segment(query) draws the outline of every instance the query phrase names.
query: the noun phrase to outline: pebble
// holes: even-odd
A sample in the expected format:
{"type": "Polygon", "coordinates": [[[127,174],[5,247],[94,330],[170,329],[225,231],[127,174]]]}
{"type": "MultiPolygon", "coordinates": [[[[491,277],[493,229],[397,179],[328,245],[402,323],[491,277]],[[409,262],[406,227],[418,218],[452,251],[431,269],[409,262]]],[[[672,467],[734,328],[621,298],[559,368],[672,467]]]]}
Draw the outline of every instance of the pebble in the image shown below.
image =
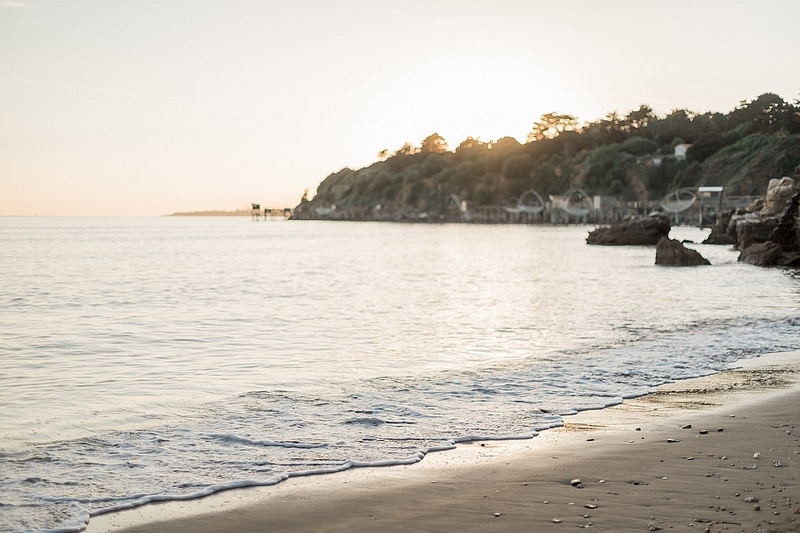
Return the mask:
{"type": "Polygon", "coordinates": [[[561,523],[562,521],[561,519],[555,518],[551,521],[554,523],[561,523]]]}
{"type": "Polygon", "coordinates": [[[496,513],[498,512],[494,513],[494,517],[500,517],[501,515],[501,513],[496,513]]]}
{"type": "Polygon", "coordinates": [[[691,429],[692,427],[692,425],[691,424],[687,424],[681,427],[683,428],[680,429],[691,429]]]}
{"type": "Polygon", "coordinates": [[[574,479],[571,481],[571,485],[576,488],[584,488],[580,479],[574,479]]]}
{"type": "Polygon", "coordinates": [[[669,443],[674,443],[681,442],[677,439],[669,438],[666,442],[669,443]]]}
{"type": "Polygon", "coordinates": [[[758,453],[754,453],[753,458],[755,459],[759,459],[760,457],[760,453],[756,452],[758,453]]]}
{"type": "Polygon", "coordinates": [[[704,430],[700,430],[699,433],[704,435],[708,433],[708,430],[702,429],[704,430]]]}
{"type": "Polygon", "coordinates": [[[591,510],[597,509],[597,505],[593,504],[586,504],[584,507],[591,510]]]}

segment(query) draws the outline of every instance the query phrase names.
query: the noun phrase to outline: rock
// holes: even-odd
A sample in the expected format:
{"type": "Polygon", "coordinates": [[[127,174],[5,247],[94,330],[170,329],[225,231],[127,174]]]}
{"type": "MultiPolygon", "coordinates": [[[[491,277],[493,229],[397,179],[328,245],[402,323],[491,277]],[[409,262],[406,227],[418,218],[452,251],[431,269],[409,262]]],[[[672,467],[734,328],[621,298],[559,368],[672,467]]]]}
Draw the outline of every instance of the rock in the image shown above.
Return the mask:
{"type": "Polygon", "coordinates": [[[766,242],[770,237],[778,224],[777,218],[773,216],[765,216],[763,217],[756,213],[746,213],[742,215],[734,215],[731,219],[730,224],[734,226],[733,232],[736,236],[737,246],[739,250],[744,250],[752,244],[766,242]]]}
{"type": "Polygon", "coordinates": [[[777,244],[782,248],[784,252],[800,252],[800,239],[798,236],[798,211],[800,207],[800,191],[792,196],[785,202],[783,211],[781,212],[776,226],[773,230],[768,240],[777,244]]]}
{"type": "Polygon", "coordinates": [[[711,232],[708,237],[704,240],[702,244],[721,245],[735,245],[737,241],[735,235],[728,234],[728,230],[733,211],[729,210],[720,214],[715,224],[711,228],[711,232]]]}
{"type": "Polygon", "coordinates": [[[687,266],[710,265],[709,261],[702,257],[700,253],[695,250],[687,248],[679,241],[665,237],[660,238],[656,246],[656,253],[655,264],[669,266],[687,266]]]}
{"type": "Polygon", "coordinates": [[[779,179],[776,178],[769,181],[768,188],[763,207],[761,210],[761,215],[777,215],[783,212],[786,207],[787,201],[794,196],[797,192],[794,180],[789,177],[783,177],[779,179]]]}
{"type": "Polygon", "coordinates": [[[776,266],[781,255],[782,251],[781,247],[775,243],[771,242],[762,242],[749,245],[744,251],[740,253],[738,260],[742,262],[764,267],[769,266],[776,266]]]}
{"type": "MultiPolygon", "coordinates": [[[[754,203],[745,210],[732,215],[727,226],[727,234],[736,236],[737,247],[740,251],[739,261],[766,267],[779,266],[800,268],[800,207],[800,191],[792,177],[770,180],[767,196],[762,204],[754,203]]],[[[800,171],[795,174],[800,177],[800,171]]]]}
{"type": "Polygon", "coordinates": [[[586,240],[587,244],[606,245],[655,245],[663,237],[667,237],[671,226],[669,217],[662,213],[656,213],[649,216],[634,217],[620,223],[607,226],[601,226],[590,233],[586,240]]]}

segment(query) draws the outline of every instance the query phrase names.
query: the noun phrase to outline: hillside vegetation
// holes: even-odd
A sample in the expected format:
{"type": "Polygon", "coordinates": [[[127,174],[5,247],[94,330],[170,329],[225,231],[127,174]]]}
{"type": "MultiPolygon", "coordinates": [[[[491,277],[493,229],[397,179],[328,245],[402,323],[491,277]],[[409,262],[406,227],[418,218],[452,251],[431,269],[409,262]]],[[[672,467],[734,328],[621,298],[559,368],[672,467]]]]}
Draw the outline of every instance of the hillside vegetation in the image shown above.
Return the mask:
{"type": "Polygon", "coordinates": [[[661,199],[676,188],[723,185],[728,196],[764,195],[769,179],[793,174],[800,161],[800,102],[789,104],[776,94],[768,93],[742,103],[729,113],[696,113],[677,109],[665,116],[657,116],[647,105],[621,116],[615,111],[600,120],[579,125],[574,116],[550,112],[535,122],[525,144],[509,136],[491,142],[468,138],[452,150],[438,133],[431,134],[417,146],[408,143],[394,152],[382,151],[377,162],[359,170],[346,168],[325,177],[311,201],[305,196],[295,210],[295,218],[330,218],[356,220],[436,220],[448,210],[448,198],[456,197],[472,206],[513,205],[521,195],[532,188],[544,198],[578,188],[591,195],[609,196],[619,201],[647,202],[661,199]]]}

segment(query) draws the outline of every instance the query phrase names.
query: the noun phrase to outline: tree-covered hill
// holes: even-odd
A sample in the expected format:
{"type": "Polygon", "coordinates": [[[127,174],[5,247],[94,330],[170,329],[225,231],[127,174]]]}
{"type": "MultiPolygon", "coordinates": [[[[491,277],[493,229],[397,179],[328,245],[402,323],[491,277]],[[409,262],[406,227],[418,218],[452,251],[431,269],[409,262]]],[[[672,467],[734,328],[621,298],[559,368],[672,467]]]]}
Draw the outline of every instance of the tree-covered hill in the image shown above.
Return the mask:
{"type": "Polygon", "coordinates": [[[599,120],[579,125],[574,116],[548,112],[534,123],[525,145],[510,137],[486,142],[468,137],[454,149],[436,132],[416,146],[408,143],[392,153],[381,151],[378,162],[358,170],[345,168],[323,179],[313,199],[304,198],[295,210],[295,218],[328,218],[358,220],[435,220],[445,214],[451,197],[473,206],[510,205],[531,188],[545,198],[578,188],[591,195],[611,197],[617,200],[644,203],[661,199],[674,189],[707,185],[723,185],[727,196],[763,195],[770,179],[792,174],[800,162],[800,100],[791,105],[775,94],[768,93],[742,103],[729,113],[696,113],[679,109],[660,117],[645,105],[621,117],[616,111],[599,120]]]}

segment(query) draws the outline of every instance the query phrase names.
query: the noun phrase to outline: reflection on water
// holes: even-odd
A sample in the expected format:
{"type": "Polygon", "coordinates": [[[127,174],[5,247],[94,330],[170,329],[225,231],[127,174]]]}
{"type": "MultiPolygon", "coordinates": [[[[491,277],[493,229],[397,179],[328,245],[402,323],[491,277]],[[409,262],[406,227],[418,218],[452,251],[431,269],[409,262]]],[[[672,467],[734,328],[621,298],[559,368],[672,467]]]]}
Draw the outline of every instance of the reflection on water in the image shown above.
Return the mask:
{"type": "MultiPolygon", "coordinates": [[[[739,358],[779,348],[798,347],[798,276],[740,264],[730,248],[695,245],[712,267],[670,268],[654,266],[654,248],[586,246],[587,227],[496,226],[302,222],[259,222],[233,218],[0,218],[0,281],[0,434],[5,464],[0,499],[33,505],[13,519],[32,512],[34,529],[75,514],[47,498],[66,494],[68,504],[95,510],[135,500],[134,492],[189,493],[217,483],[269,478],[281,472],[330,467],[349,460],[395,460],[459,437],[521,435],[559,421],[545,414],[611,404],[666,380],[714,371],[739,358]],[[78,477],[72,490],[55,489],[48,483],[76,477],[70,472],[89,458],[93,486],[78,477]],[[120,499],[86,504],[88,493],[120,499]],[[43,486],[25,486],[33,466],[43,486]]],[[[703,231],[676,227],[672,237],[702,242],[703,231]]]]}

